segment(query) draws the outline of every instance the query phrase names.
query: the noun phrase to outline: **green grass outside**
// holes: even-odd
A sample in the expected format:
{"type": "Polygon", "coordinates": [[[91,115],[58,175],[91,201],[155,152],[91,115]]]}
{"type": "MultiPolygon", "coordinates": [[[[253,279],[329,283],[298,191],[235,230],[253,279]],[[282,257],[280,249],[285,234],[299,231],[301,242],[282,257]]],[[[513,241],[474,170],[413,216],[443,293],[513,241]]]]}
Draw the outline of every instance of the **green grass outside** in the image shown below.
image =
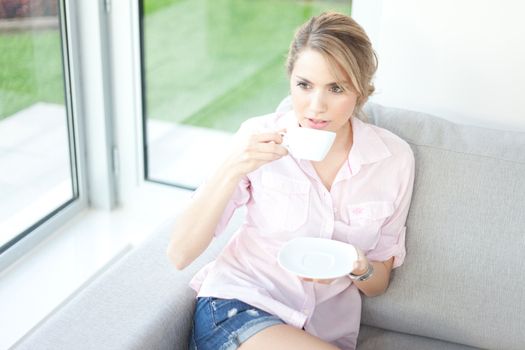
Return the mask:
{"type": "MultiPolygon", "coordinates": [[[[147,117],[151,118],[229,131],[234,131],[242,121],[252,116],[272,112],[279,101],[287,94],[288,86],[284,65],[287,49],[296,27],[308,18],[325,10],[333,10],[350,13],[350,0],[144,0],[145,76],[147,117]]],[[[64,104],[60,40],[58,30],[26,33],[0,33],[0,120],[39,101],[64,104]]]]}
{"type": "Polygon", "coordinates": [[[350,13],[350,0],[305,1],[293,0],[178,0],[172,4],[147,15],[144,22],[145,27],[146,103],[148,117],[152,118],[235,132],[241,122],[252,116],[271,113],[282,98],[286,96],[289,89],[284,64],[287,50],[296,28],[312,15],[328,10],[350,13]]]}
{"type": "Polygon", "coordinates": [[[58,31],[48,30],[38,32],[0,33],[0,120],[5,118],[37,102],[46,102],[64,104],[64,88],[62,74],[62,70],[60,40],[58,31]]]}
{"type": "Polygon", "coordinates": [[[143,11],[144,15],[149,15],[159,10],[162,10],[164,7],[172,5],[179,2],[183,1],[185,0],[142,0],[143,7],[143,11]]]}

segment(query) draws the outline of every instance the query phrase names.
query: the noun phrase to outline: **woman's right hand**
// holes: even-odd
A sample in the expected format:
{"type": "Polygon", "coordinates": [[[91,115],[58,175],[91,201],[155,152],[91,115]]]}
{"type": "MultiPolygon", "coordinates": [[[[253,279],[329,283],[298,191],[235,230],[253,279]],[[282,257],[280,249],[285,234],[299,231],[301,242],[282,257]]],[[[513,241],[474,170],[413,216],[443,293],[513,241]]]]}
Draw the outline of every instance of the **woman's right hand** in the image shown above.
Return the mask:
{"type": "Polygon", "coordinates": [[[283,138],[279,132],[267,132],[263,133],[253,134],[234,145],[234,149],[230,155],[226,160],[226,164],[227,168],[235,172],[236,176],[243,176],[257,169],[261,166],[272,161],[277,160],[288,154],[287,149],[282,146],[283,138]]]}

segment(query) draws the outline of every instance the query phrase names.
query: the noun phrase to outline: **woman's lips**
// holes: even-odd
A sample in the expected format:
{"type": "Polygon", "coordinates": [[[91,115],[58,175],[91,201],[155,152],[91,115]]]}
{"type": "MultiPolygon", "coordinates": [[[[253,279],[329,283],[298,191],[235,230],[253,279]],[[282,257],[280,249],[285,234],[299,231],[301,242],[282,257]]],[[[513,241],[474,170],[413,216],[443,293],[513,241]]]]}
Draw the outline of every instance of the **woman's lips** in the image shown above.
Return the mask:
{"type": "Polygon", "coordinates": [[[306,118],[307,123],[308,127],[316,129],[321,129],[327,126],[329,122],[330,121],[323,120],[319,120],[308,118],[306,118]]]}

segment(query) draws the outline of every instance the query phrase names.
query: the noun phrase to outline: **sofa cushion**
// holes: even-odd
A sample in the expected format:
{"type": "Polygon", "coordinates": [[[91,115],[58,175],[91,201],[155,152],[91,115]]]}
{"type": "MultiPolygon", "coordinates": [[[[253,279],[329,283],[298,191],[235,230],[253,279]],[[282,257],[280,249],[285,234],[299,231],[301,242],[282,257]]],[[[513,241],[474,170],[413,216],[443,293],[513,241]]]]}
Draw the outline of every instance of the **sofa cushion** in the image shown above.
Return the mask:
{"type": "Polygon", "coordinates": [[[446,342],[435,339],[428,338],[406,334],[387,331],[378,328],[367,326],[362,326],[360,330],[357,346],[357,350],[376,350],[380,349],[397,350],[480,350],[480,349],[462,345],[446,342]]]}
{"type": "Polygon", "coordinates": [[[74,297],[33,331],[15,345],[12,350],[58,350],[76,349],[81,350],[150,349],[161,350],[186,350],[192,323],[195,293],[187,284],[196,271],[217,254],[231,234],[240,224],[241,210],[233,218],[225,233],[215,240],[201,256],[183,271],[177,271],[166,255],[166,249],[174,222],[168,222],[142,244],[133,250],[74,297]]]}
{"type": "Polygon", "coordinates": [[[406,240],[407,254],[404,265],[393,271],[391,285],[384,295],[374,298],[365,298],[362,319],[364,324],[395,331],[435,338],[482,348],[522,349],[525,342],[525,335],[522,331],[525,320],[525,266],[523,262],[525,243],[525,133],[492,130],[455,124],[426,114],[368,104],[365,110],[371,122],[390,130],[409,142],[414,152],[416,161],[415,189],[407,222],[406,240]]]}

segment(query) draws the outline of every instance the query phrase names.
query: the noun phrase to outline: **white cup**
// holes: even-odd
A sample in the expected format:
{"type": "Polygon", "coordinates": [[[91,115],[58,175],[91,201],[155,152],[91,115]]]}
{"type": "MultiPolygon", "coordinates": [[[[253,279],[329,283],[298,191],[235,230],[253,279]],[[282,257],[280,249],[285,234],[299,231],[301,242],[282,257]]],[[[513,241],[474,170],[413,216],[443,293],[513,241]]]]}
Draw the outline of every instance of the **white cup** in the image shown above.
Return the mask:
{"type": "Polygon", "coordinates": [[[287,132],[282,134],[283,136],[283,141],[282,145],[296,158],[317,161],[323,160],[330,149],[335,139],[336,133],[328,131],[301,127],[287,129],[287,132]]]}

